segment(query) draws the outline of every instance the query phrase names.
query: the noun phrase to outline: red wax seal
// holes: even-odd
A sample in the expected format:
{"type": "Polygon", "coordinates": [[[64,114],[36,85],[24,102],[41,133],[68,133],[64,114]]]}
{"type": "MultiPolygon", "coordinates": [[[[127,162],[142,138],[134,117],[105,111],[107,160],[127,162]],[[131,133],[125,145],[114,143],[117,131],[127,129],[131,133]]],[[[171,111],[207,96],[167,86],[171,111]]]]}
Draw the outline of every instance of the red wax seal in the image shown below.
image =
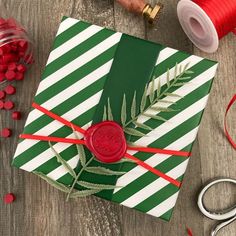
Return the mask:
{"type": "Polygon", "coordinates": [[[116,162],[123,158],[127,148],[126,140],[124,134],[122,127],[117,123],[113,121],[105,121],[100,123],[93,125],[86,130],[85,137],[85,141],[86,145],[90,151],[94,154],[97,159],[103,162],[108,163],[116,162]]]}
{"type": "Polygon", "coordinates": [[[5,195],[4,197],[4,201],[7,205],[8,204],[12,203],[15,199],[15,195],[13,193],[9,193],[5,195]]]}

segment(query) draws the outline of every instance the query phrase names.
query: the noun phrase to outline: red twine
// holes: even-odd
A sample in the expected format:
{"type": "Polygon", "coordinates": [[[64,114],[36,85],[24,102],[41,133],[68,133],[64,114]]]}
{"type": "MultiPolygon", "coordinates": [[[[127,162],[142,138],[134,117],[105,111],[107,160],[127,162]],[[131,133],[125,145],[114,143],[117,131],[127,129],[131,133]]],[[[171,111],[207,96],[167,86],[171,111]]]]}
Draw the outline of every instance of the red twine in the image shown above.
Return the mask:
{"type": "Polygon", "coordinates": [[[232,31],[235,35],[236,33],[236,0],[223,0],[225,1],[219,0],[193,0],[197,5],[203,9],[203,10],[209,17],[213,23],[218,34],[219,39],[223,38],[226,35],[232,31]]]}
{"type": "MultiPolygon", "coordinates": [[[[86,147],[86,143],[84,140],[76,139],[65,138],[39,135],[25,134],[21,134],[19,138],[28,139],[46,141],[59,142],[85,145],[86,147]]],[[[137,164],[158,176],[161,177],[176,186],[179,187],[181,186],[181,182],[172,178],[171,177],[152,167],[146,163],[131,155],[127,153],[125,153],[125,157],[132,160],[137,164]]],[[[139,147],[127,146],[127,150],[139,151],[143,152],[152,153],[157,153],[169,155],[174,155],[178,156],[189,157],[191,153],[182,151],[171,150],[154,148],[144,147],[139,147]]],[[[32,107],[33,107],[38,110],[52,118],[58,121],[71,128],[73,128],[77,131],[83,134],[85,134],[86,131],[80,127],[75,125],[72,123],[59,116],[48,110],[33,102],[32,107]]]]}
{"type": "Polygon", "coordinates": [[[224,122],[224,131],[227,138],[230,143],[233,147],[235,150],[236,148],[236,144],[230,135],[228,131],[227,124],[227,118],[226,120],[228,112],[233,104],[236,102],[236,94],[235,94],[230,101],[228,105],[225,113],[224,122]]]}

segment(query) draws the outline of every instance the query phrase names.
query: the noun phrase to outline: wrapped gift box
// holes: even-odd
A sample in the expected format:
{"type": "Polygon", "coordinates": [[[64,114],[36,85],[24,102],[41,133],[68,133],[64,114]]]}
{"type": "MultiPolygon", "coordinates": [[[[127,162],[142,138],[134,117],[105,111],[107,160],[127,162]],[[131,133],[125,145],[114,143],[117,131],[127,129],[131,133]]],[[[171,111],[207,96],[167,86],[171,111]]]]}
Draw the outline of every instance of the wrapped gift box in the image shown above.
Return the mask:
{"type": "MultiPolygon", "coordinates": [[[[190,157],[179,154],[161,152],[167,149],[190,154],[207,101],[212,82],[217,68],[217,63],[209,60],[154,43],[150,42],[71,18],[64,17],[61,23],[41,81],[34,99],[34,104],[53,113],[69,122],[86,130],[93,124],[97,124],[103,120],[113,119],[125,129],[125,134],[131,148],[127,150],[126,157],[131,156],[141,163],[125,158],[115,163],[104,163],[94,158],[86,147],[82,148],[79,144],[56,141],[50,143],[42,140],[33,140],[21,135],[13,161],[13,165],[24,170],[36,173],[56,187],[65,192],[74,184],[74,189],[71,196],[84,196],[92,194],[163,219],[169,221],[178,196],[182,180],[190,157]],[[131,149],[138,146],[153,148],[155,152],[131,149]],[[74,176],[81,172],[78,183],[74,176]],[[83,169],[84,164],[91,160],[87,167],[83,169]],[[159,153],[156,148],[161,149],[159,153]]],[[[83,134],[45,113],[34,105],[30,112],[22,134],[75,139],[83,139],[83,134]]],[[[103,137],[104,150],[110,152],[110,145],[117,145],[115,136],[111,134],[103,137]]]]}

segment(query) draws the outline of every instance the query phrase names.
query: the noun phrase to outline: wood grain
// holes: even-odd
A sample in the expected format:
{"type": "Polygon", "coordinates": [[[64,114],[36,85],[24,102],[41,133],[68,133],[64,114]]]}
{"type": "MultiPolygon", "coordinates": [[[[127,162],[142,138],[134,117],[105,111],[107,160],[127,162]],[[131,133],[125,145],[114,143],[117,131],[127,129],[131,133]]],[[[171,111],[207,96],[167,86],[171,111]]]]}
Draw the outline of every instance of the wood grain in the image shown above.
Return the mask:
{"type": "MultiPolygon", "coordinates": [[[[216,177],[225,176],[236,178],[236,157],[235,152],[229,145],[222,132],[222,125],[225,107],[231,97],[236,90],[236,59],[235,55],[236,47],[236,40],[231,34],[221,41],[221,45],[217,53],[211,55],[201,52],[193,46],[183,32],[177,20],[176,11],[177,0],[165,0],[165,7],[158,25],[151,28],[138,16],[128,13],[112,0],[56,0],[52,1],[38,0],[0,0],[0,9],[1,15],[5,13],[3,5],[9,10],[10,14],[19,20],[27,28],[34,43],[34,51],[36,62],[27,75],[26,80],[21,83],[17,84],[17,94],[14,98],[17,108],[25,114],[24,119],[18,122],[13,122],[8,112],[0,111],[0,127],[12,127],[15,135],[9,139],[0,139],[0,193],[1,199],[5,193],[14,192],[18,198],[12,205],[6,205],[0,200],[0,235],[9,236],[63,236],[67,235],[78,236],[118,236],[122,235],[129,236],[182,236],[187,235],[186,226],[191,228],[195,236],[207,236],[214,222],[203,217],[198,210],[196,204],[197,193],[204,182],[216,177]],[[144,38],[182,50],[215,60],[220,62],[217,78],[215,80],[207,108],[204,115],[198,137],[193,149],[193,153],[179,198],[171,222],[167,223],[155,218],[125,207],[94,197],[72,201],[67,203],[64,195],[51,187],[34,175],[11,167],[11,160],[17,144],[17,136],[21,132],[42,72],[52,45],[60,20],[63,15],[75,17],[139,37],[144,38]]],[[[236,198],[236,189],[229,185],[223,185],[214,188],[206,197],[206,202],[212,208],[229,206],[233,204],[236,198]]],[[[236,222],[223,229],[219,236],[225,235],[230,236],[236,235],[236,222]]],[[[235,107],[229,114],[228,122],[232,133],[236,130],[235,107]]]]}

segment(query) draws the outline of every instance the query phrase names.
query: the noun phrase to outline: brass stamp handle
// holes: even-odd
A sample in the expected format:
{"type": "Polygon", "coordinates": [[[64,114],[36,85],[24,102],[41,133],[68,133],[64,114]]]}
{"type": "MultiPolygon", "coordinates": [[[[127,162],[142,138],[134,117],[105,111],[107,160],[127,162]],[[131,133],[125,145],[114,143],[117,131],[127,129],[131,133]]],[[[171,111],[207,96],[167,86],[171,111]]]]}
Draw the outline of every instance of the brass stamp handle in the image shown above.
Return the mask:
{"type": "Polygon", "coordinates": [[[158,3],[153,7],[149,4],[144,1],[146,0],[118,0],[116,1],[129,11],[132,12],[139,14],[142,14],[147,20],[151,25],[158,17],[163,6],[161,3],[158,3]]]}

